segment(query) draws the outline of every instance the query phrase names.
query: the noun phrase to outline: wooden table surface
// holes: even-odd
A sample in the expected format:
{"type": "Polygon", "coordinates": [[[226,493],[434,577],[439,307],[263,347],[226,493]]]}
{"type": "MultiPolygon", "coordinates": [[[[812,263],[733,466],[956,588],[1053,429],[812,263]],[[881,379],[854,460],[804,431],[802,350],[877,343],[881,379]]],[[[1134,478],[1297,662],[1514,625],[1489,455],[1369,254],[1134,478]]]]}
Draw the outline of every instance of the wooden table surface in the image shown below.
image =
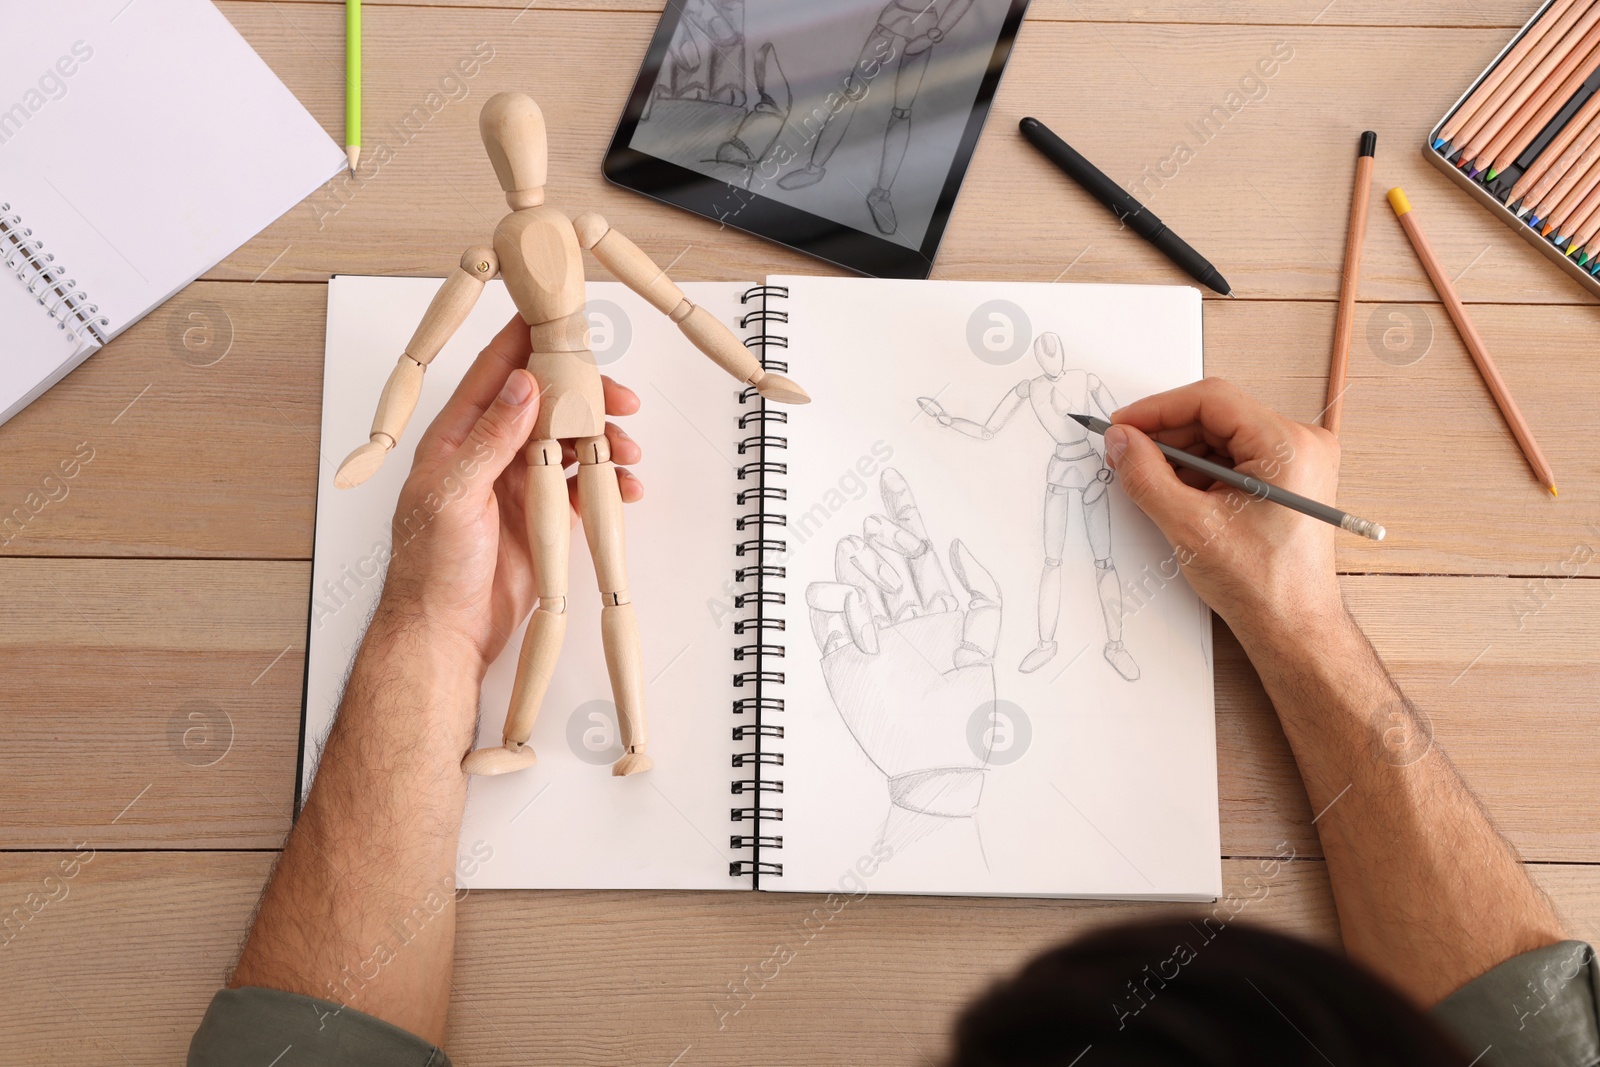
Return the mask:
{"type": "MultiPolygon", "coordinates": [[[[208,998],[223,977],[290,818],[303,671],[316,477],[326,278],[334,272],[440,276],[503,209],[477,140],[476,109],[493,91],[526,89],[543,103],[553,135],[550,183],[565,203],[598,209],[685,281],[829,270],[800,256],[603,185],[597,169],[661,0],[445,0],[366,5],[365,149],[384,161],[327,185],[0,429],[0,512],[22,503],[65,458],[87,446],[93,457],[0,552],[0,696],[8,742],[0,750],[0,916],[50,895],[48,905],[0,933],[0,1047],[13,1063],[178,1063],[208,998]],[[181,732],[198,720],[232,737],[227,756],[209,767],[186,762],[181,732]],[[446,75],[476,48],[493,55],[451,98],[446,75]],[[44,881],[74,849],[93,856],[69,882],[44,881]]],[[[1379,146],[1344,422],[1343,506],[1390,526],[1381,547],[1342,537],[1339,562],[1353,611],[1577,936],[1600,941],[1600,761],[1594,693],[1600,682],[1600,457],[1591,444],[1600,372],[1587,332],[1600,326],[1593,300],[1443,179],[1418,154],[1424,133],[1531,12],[1531,5],[1461,0],[1145,0],[1035,0],[937,262],[937,278],[1136,282],[1187,281],[1022,145],[1014,124],[1026,112],[1050,122],[1121,182],[1150,174],[1146,201],[1225,271],[1241,299],[1205,301],[1206,366],[1300,419],[1321,409],[1357,133],[1376,128],[1379,146]],[[1553,502],[1534,483],[1380,193],[1403,183],[1555,468],[1563,494],[1553,502]],[[1202,144],[1193,131],[1275,47],[1293,55],[1202,144]],[[1167,162],[1181,140],[1193,153],[1181,168],[1167,162]]],[[[462,905],[449,1050],[458,1064],[930,1063],[942,1055],[952,1011],[1041,946],[1099,923],[1210,907],[871,896],[806,940],[812,897],[682,893],[478,892],[462,905]],[[774,978],[761,967],[778,945],[803,946],[774,978]]],[[[1333,943],[1338,929],[1305,795],[1256,675],[1220,623],[1216,659],[1225,884],[1251,898],[1247,917],[1333,943]],[[1264,881],[1258,862],[1286,843],[1298,858],[1264,881]]],[[[222,0],[218,5],[337,141],[342,138],[342,6],[334,1],[222,0]]]]}

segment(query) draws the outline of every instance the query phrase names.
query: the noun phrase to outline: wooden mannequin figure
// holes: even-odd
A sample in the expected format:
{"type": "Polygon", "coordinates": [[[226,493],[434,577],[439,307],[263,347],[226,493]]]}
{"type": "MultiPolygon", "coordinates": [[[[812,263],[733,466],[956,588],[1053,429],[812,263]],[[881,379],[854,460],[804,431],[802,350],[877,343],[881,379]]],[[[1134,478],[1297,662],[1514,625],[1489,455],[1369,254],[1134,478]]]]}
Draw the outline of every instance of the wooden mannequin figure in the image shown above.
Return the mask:
{"type": "Polygon", "coordinates": [[[649,770],[638,627],[626,581],[622,503],[605,433],[601,379],[588,345],[583,250],[591,251],[603,267],[671,319],[703,354],[768,400],[804,404],[810,397],[793,380],[767,371],[730,330],[688,299],[642,250],[593,212],[571,219],[545,201],[547,150],[544,118],[529,96],[502,92],[486,102],[480,115],[480,133],[511,210],[497,225],[492,247],[471,247],[434,298],[380,396],[369,442],[355,449],[340,466],[334,484],[347,489],[371,477],[400,436],[417,402],[425,367],[466,318],[488,280],[500,273],[532,337],[532,353],[526,366],[541,390],[541,405],[526,452],[526,510],[538,598],[522,647],[501,746],[472,751],[461,764],[469,774],[497,774],[532,767],[537,757],[527,743],[553,671],[565,631],[571,524],[561,441],[572,440],[578,460],[577,487],[579,514],[594,562],[602,603],[602,638],[624,752],[611,771],[618,776],[649,770]]]}

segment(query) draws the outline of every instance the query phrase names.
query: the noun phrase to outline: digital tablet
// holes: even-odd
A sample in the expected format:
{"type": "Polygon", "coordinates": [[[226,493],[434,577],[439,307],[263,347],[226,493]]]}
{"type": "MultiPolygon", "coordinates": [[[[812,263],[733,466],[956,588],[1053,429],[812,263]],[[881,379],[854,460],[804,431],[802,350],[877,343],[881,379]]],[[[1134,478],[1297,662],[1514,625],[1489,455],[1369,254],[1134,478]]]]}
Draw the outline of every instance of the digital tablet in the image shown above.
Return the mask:
{"type": "Polygon", "coordinates": [[[669,0],[603,165],[605,177],[616,184],[870,276],[926,278],[1028,2],[1024,0],[669,0]]]}

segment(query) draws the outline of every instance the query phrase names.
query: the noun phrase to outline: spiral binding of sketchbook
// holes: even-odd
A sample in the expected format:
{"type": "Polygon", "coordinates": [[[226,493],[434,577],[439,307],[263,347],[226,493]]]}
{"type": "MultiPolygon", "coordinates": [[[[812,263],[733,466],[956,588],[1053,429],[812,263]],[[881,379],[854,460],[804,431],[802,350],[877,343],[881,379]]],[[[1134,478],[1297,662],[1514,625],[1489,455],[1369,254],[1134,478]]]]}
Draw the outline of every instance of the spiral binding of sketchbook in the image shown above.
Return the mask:
{"type": "MultiPolygon", "coordinates": [[[[786,576],[780,561],[787,546],[781,536],[788,516],[773,506],[787,500],[787,491],[780,481],[787,472],[787,463],[773,457],[786,451],[788,442],[781,429],[788,421],[788,412],[767,403],[752,386],[741,393],[738,454],[746,459],[736,470],[741,485],[735,501],[750,510],[735,519],[737,556],[735,610],[753,612],[734,621],[734,635],[746,638],[734,648],[734,687],[749,692],[734,699],[732,711],[742,721],[731,729],[735,742],[750,742],[751,748],[732,756],[734,769],[747,769],[748,777],[736,777],[731,784],[732,795],[749,798],[749,806],[733,806],[729,817],[745,831],[731,834],[730,848],[749,852],[751,858],[729,863],[730,876],[752,878],[752,888],[760,888],[761,875],[782,876],[783,865],[766,854],[783,848],[783,837],[770,824],[783,822],[783,807],[766,805],[766,797],[783,794],[783,779],[770,777],[772,768],[782,768],[785,756],[771,744],[784,738],[784,727],[767,717],[784,709],[784,698],[777,692],[784,682],[784,672],[773,669],[771,661],[783,659],[786,620],[775,612],[785,606],[785,593],[769,588],[769,582],[786,576]]],[[[772,330],[788,322],[788,312],[772,305],[788,297],[787,286],[758,285],[741,294],[741,305],[757,307],[739,318],[740,329],[757,331],[743,340],[758,355],[765,370],[787,374],[788,362],[770,357],[770,349],[787,349],[787,337],[772,330]]]]}
{"type": "Polygon", "coordinates": [[[69,275],[65,266],[56,263],[53,254],[45,251],[43,242],[34,238],[33,232],[11,208],[10,203],[0,203],[0,249],[4,249],[4,265],[25,284],[28,292],[56,323],[58,328],[70,332],[75,340],[81,342],[84,333],[90,334],[98,344],[106,344],[107,338],[103,328],[109,328],[109,321],[99,314],[99,309],[69,275]]]}

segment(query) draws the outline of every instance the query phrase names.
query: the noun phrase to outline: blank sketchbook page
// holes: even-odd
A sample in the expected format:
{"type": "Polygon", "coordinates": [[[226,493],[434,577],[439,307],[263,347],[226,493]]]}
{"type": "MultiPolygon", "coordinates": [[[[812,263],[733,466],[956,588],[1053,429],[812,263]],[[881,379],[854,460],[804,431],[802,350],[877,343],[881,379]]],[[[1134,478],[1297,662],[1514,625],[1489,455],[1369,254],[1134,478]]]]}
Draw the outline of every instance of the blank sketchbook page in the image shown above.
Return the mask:
{"type": "Polygon", "coordinates": [[[1209,899],[1221,891],[1209,612],[1174,571],[1171,547],[1117,486],[1099,480],[1101,438],[1060,430],[1065,412],[1097,399],[1110,407],[1202,377],[1201,296],[1189,287],[891,281],[786,277],[790,369],[815,400],[791,413],[788,426],[785,705],[782,877],[763,878],[762,888],[829,892],[864,882],[873,891],[936,893],[1209,899]],[[869,540],[873,517],[890,514],[882,496],[886,468],[897,473],[916,502],[936,561],[919,556],[923,581],[880,571],[869,540]],[[949,552],[958,539],[993,580],[1000,618],[963,631],[969,599],[949,552]],[[1104,583],[1122,592],[1122,639],[1139,677],[1128,681],[1108,660],[1104,583]],[[999,406],[1016,408],[988,440],[959,433],[922,409],[917,399],[932,398],[948,416],[984,425],[999,406]],[[873,616],[859,644],[835,597],[841,585],[863,588],[873,616]],[[1034,356],[1035,339],[1058,334],[1063,361],[1054,379],[1034,356]],[[1052,624],[1056,651],[1028,671],[1020,669],[1052,624]],[[993,650],[992,665],[956,666],[963,640],[970,660],[993,650]],[[1098,541],[1116,574],[1096,562],[1098,541]]]}
{"type": "MultiPolygon", "coordinates": [[[[0,67],[0,196],[108,321],[107,335],[118,333],[224,258],[335,174],[345,155],[209,0],[76,0],[72,3],[6,4],[6,60],[0,67]]],[[[7,416],[60,377],[92,347],[67,344],[40,307],[9,292],[0,295],[0,329],[6,334],[5,361],[0,367],[0,417],[7,416]],[[54,336],[40,338],[39,318],[54,336]]],[[[0,288],[21,286],[9,270],[0,280],[0,288]]]]}
{"type": "MultiPolygon", "coordinates": [[[[747,888],[748,880],[730,877],[728,864],[743,857],[729,849],[731,756],[749,746],[733,742],[733,576],[740,404],[738,384],[693,348],[668,319],[616,282],[588,286],[593,348],[602,371],[631,386],[641,398],[641,412],[620,422],[644,447],[644,460],[634,470],[646,485],[645,499],[625,509],[630,590],[640,624],[652,771],[623,778],[611,777],[610,765],[621,755],[599,629],[600,599],[581,527],[573,528],[566,643],[530,740],[539,762],[526,772],[471,779],[461,842],[460,884],[474,888],[747,888]]],[[[335,467],[352,448],[367,440],[378,393],[440,284],[440,279],[339,277],[330,281],[302,785],[309,785],[351,661],[379,592],[392,541],[390,522],[418,440],[478,352],[515,313],[503,283],[493,281],[459,332],[430,364],[418,408],[398,445],[375,476],[352,490],[333,488],[335,467]]],[[[479,745],[499,744],[524,626],[517,627],[483,684],[479,745]]],[[[702,283],[682,286],[690,298],[732,325],[746,284],[702,283]]]]}

